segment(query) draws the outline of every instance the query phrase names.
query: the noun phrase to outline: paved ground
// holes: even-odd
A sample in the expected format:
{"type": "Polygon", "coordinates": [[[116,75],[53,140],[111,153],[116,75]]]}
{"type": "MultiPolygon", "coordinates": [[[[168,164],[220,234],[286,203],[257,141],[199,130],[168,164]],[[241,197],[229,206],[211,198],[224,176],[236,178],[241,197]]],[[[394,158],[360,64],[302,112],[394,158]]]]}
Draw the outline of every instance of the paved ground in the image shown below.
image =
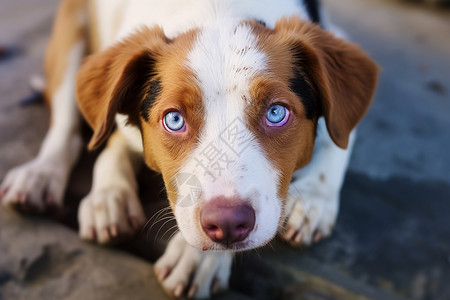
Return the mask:
{"type": "MultiPolygon", "coordinates": [[[[332,238],[304,251],[294,250],[278,242],[273,243],[273,247],[238,256],[231,279],[232,291],[216,298],[232,299],[450,299],[450,153],[450,55],[450,13],[434,11],[392,0],[324,0],[334,21],[367,50],[383,68],[376,99],[368,115],[359,128],[359,137],[342,194],[342,208],[335,233],[332,238]]],[[[106,249],[79,242],[73,229],[76,225],[74,214],[67,213],[61,224],[42,217],[25,217],[0,209],[0,299],[48,299],[52,298],[119,299],[132,297],[138,299],[166,299],[152,275],[150,262],[163,250],[163,239],[144,234],[119,249],[106,249]],[[155,244],[157,251],[149,251],[155,244]]],[[[0,45],[10,46],[9,54],[0,58],[0,179],[12,167],[34,157],[47,127],[48,113],[42,105],[20,106],[19,100],[29,96],[28,77],[32,74],[41,72],[42,58],[57,0],[4,0],[0,6],[0,45]]],[[[84,155],[73,175],[67,196],[68,207],[73,207],[89,189],[90,172],[95,153],[84,155]]],[[[142,197],[159,195],[158,207],[164,206],[157,176],[144,171],[141,178],[142,197]],[[149,181],[155,182],[152,190],[149,181]]],[[[152,210],[147,202],[149,216],[152,210]]]]}

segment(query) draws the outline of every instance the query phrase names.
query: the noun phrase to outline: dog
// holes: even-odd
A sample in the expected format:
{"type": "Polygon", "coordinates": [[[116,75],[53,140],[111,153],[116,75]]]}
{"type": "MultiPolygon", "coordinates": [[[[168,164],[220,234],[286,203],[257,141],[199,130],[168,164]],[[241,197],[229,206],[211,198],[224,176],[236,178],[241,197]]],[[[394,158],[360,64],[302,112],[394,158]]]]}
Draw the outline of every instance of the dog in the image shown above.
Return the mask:
{"type": "Polygon", "coordinates": [[[339,205],[339,195],[355,136],[355,127],[367,111],[373,97],[377,81],[378,67],[359,47],[345,40],[341,32],[324,23],[318,1],[308,0],[116,0],[63,0],[58,11],[45,59],[45,98],[51,109],[51,126],[35,159],[10,171],[1,185],[0,193],[3,204],[44,211],[51,206],[63,206],[63,195],[70,172],[83,147],[80,131],[82,115],[94,131],[87,148],[94,149],[107,144],[95,163],[92,190],[81,202],[78,214],[80,238],[105,244],[119,237],[133,234],[147,221],[137,194],[136,170],[143,161],[149,168],[162,174],[170,205],[180,230],[170,241],[165,252],[155,265],[155,271],[165,290],[172,296],[206,297],[227,287],[233,253],[264,246],[277,234],[293,245],[308,245],[329,235],[335,223],[339,205]]]}

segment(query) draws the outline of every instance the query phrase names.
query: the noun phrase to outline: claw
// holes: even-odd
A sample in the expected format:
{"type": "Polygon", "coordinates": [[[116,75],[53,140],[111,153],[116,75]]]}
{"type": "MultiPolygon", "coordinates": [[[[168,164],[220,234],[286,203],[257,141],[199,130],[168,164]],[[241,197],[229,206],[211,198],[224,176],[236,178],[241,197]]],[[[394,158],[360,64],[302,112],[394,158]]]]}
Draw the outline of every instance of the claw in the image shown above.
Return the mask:
{"type": "Polygon", "coordinates": [[[198,288],[197,285],[193,285],[189,290],[188,295],[187,294],[188,298],[194,298],[194,297],[196,293],[198,288]]]}
{"type": "Polygon", "coordinates": [[[26,205],[27,203],[27,196],[25,194],[21,193],[16,196],[17,202],[21,203],[22,205],[26,205]]]}
{"type": "Polygon", "coordinates": [[[181,297],[185,287],[184,283],[179,283],[175,289],[174,292],[174,296],[178,298],[181,297]]]}
{"type": "Polygon", "coordinates": [[[212,283],[211,288],[211,293],[214,294],[218,293],[220,290],[220,280],[216,277],[215,277],[212,283]]]}
{"type": "Polygon", "coordinates": [[[103,229],[103,230],[107,237],[107,240],[111,240],[111,233],[109,229],[110,228],[107,228],[103,229]]]}
{"type": "Polygon", "coordinates": [[[7,194],[8,190],[8,187],[5,187],[1,189],[0,192],[0,203],[2,199],[2,197],[3,197],[7,194]]]}
{"type": "Polygon", "coordinates": [[[110,229],[111,236],[114,238],[116,238],[118,235],[118,229],[117,225],[112,225],[110,229]]]}
{"type": "Polygon", "coordinates": [[[96,237],[96,236],[95,228],[94,227],[90,227],[89,232],[89,240],[94,241],[96,237]]]}
{"type": "Polygon", "coordinates": [[[135,231],[139,230],[141,226],[140,226],[138,221],[136,217],[132,216],[130,216],[129,219],[129,221],[131,225],[134,230],[135,231]]]}
{"type": "Polygon", "coordinates": [[[300,243],[302,239],[302,232],[298,232],[295,237],[294,240],[295,243],[300,243]]]}
{"type": "Polygon", "coordinates": [[[288,230],[286,231],[284,235],[285,239],[290,240],[293,238],[296,231],[295,230],[293,227],[289,226],[288,230]]]}
{"type": "Polygon", "coordinates": [[[313,240],[315,243],[321,240],[322,236],[322,232],[319,230],[317,230],[314,234],[313,240]]]}
{"type": "Polygon", "coordinates": [[[53,205],[54,203],[54,196],[53,198],[52,194],[48,193],[47,194],[44,201],[45,201],[45,205],[49,207],[53,205]]]}
{"type": "Polygon", "coordinates": [[[159,281],[163,281],[169,274],[170,271],[169,268],[165,268],[159,271],[155,269],[155,272],[159,281]]]}

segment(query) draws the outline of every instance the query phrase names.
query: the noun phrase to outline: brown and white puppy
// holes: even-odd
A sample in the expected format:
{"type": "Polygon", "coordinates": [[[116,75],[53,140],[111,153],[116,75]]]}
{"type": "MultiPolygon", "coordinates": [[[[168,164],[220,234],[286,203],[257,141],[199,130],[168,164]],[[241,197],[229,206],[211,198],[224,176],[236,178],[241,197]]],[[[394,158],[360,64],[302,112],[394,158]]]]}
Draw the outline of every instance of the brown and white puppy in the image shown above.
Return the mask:
{"type": "Polygon", "coordinates": [[[81,149],[78,115],[75,100],[75,80],[79,108],[94,132],[89,148],[96,148],[106,141],[117,123],[117,128],[95,165],[92,192],[82,201],[79,211],[80,237],[105,243],[118,236],[132,233],[146,221],[138,199],[135,170],[142,156],[150,169],[161,172],[180,231],[170,242],[166,251],[154,268],[169,294],[202,297],[227,286],[232,252],[259,247],[269,242],[278,232],[292,244],[308,244],[330,234],[338,213],[339,194],[354,139],[354,129],[367,110],[374,93],[378,69],[374,62],[356,46],[312,23],[319,20],[317,1],[271,0],[175,0],[93,1],[64,0],[60,8],[46,59],[47,83],[46,94],[52,109],[52,124],[37,159],[11,171],[2,184],[1,195],[3,203],[30,206],[43,211],[48,204],[62,205],[62,197],[69,173],[81,149]],[[86,53],[92,54],[81,63],[86,53]]]}

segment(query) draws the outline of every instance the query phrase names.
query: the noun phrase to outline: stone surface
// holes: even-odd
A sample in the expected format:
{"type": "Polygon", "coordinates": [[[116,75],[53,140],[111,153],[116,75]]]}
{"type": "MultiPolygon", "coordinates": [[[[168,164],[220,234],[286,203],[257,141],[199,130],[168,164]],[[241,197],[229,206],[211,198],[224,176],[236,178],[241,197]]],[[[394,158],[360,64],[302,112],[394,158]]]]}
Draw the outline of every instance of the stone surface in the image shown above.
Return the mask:
{"type": "Polygon", "coordinates": [[[22,216],[10,210],[2,209],[0,213],[0,298],[9,299],[127,299],[131,294],[133,299],[165,299],[164,292],[157,282],[150,264],[129,254],[118,250],[98,247],[81,242],[74,231],[40,217],[22,216]]]}
{"type": "MultiPolygon", "coordinates": [[[[376,98],[371,109],[359,128],[359,135],[342,194],[342,206],[335,233],[331,238],[305,250],[292,249],[278,241],[272,242],[270,246],[253,252],[237,255],[231,280],[231,291],[218,295],[214,299],[381,299],[450,299],[450,220],[450,154],[450,117],[450,43],[447,36],[450,31],[450,13],[427,10],[401,1],[379,0],[324,0],[332,19],[376,59],[383,69],[376,98]]],[[[76,234],[76,205],[90,189],[92,163],[98,153],[84,153],[72,176],[66,197],[66,210],[55,223],[47,216],[23,216],[8,210],[0,209],[0,299],[168,299],[154,279],[151,264],[163,250],[173,224],[151,220],[141,234],[127,243],[114,248],[105,248],[80,242],[76,234]]],[[[31,74],[42,73],[42,57],[58,0],[3,0],[0,13],[0,179],[12,167],[29,160],[36,155],[47,127],[49,114],[43,105],[20,105],[22,99],[27,98],[31,92],[28,81],[31,74]]],[[[167,205],[159,177],[145,169],[140,176],[140,193],[149,217],[167,205]]]]}

